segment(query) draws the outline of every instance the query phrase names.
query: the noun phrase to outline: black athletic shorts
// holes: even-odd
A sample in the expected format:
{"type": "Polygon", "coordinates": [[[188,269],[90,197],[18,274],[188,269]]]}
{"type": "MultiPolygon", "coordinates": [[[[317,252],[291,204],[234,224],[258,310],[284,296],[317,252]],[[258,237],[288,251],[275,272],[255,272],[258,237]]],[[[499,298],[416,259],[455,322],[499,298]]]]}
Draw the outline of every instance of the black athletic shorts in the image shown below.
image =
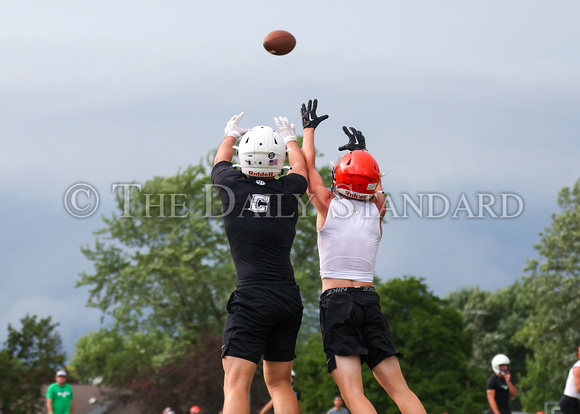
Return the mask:
{"type": "Polygon", "coordinates": [[[336,369],[335,355],[344,356],[360,354],[362,364],[366,363],[371,370],[386,358],[391,356],[404,357],[395,351],[389,328],[386,320],[381,311],[379,295],[375,291],[374,287],[341,287],[327,290],[322,293],[320,303],[320,322],[323,339],[324,350],[327,356],[328,372],[336,369]]]}
{"type": "Polygon", "coordinates": [[[303,309],[299,288],[295,283],[282,284],[278,283],[267,283],[239,285],[232,294],[227,305],[228,315],[224,330],[222,344],[222,356],[232,356],[248,360],[257,364],[263,355],[266,361],[291,361],[296,358],[295,349],[297,336],[301,325],[303,309]]]}
{"type": "Polygon", "coordinates": [[[566,395],[562,395],[561,399],[559,400],[559,404],[562,414],[580,414],[580,400],[576,398],[570,397],[566,395]]]}

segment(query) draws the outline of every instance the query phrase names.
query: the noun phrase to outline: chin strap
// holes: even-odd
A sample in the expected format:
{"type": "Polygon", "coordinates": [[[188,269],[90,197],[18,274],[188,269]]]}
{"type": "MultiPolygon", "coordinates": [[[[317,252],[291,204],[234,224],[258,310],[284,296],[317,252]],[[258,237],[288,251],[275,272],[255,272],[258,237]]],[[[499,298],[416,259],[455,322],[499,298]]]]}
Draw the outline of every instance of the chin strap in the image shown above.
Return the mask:
{"type": "Polygon", "coordinates": [[[332,193],[335,193],[336,191],[336,187],[334,175],[336,164],[335,162],[331,160],[330,163],[332,167],[332,180],[331,187],[330,189],[332,193]]]}

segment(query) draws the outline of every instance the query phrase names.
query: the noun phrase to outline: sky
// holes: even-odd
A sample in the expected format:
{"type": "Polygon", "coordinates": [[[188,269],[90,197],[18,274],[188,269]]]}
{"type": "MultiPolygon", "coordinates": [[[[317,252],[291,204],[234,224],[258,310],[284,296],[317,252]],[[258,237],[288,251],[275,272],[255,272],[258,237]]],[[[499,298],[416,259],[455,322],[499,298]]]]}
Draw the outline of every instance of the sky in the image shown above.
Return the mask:
{"type": "Polygon", "coordinates": [[[407,275],[422,277],[434,294],[441,296],[470,285],[493,291],[507,287],[523,276],[526,259],[538,257],[533,247],[557,210],[557,193],[580,178],[580,53],[579,1],[484,0],[392,1],[217,1],[213,2],[144,0],[20,2],[7,0],[0,5],[0,302],[0,342],[5,341],[8,323],[17,329],[27,314],[54,319],[69,358],[79,337],[102,326],[100,311],[87,308],[88,288],[74,288],[80,273],[94,271],[80,250],[95,243],[94,231],[105,227],[102,218],[115,212],[113,185],[125,183],[143,183],[157,176],[170,176],[199,161],[220,144],[225,125],[232,115],[245,111],[241,126],[274,125],[273,117],[287,116],[301,135],[300,106],[309,99],[318,98],[318,113],[331,116],[315,130],[320,167],[345,155],[336,149],[347,141],[341,126],[353,126],[364,132],[368,148],[385,173],[383,185],[393,201],[377,261],[377,275],[384,280],[407,275]],[[285,56],[270,56],[261,44],[267,33],[280,29],[289,31],[297,38],[296,50],[285,56]],[[98,193],[98,209],[81,219],[70,213],[72,199],[79,208],[95,206],[98,193]]]}

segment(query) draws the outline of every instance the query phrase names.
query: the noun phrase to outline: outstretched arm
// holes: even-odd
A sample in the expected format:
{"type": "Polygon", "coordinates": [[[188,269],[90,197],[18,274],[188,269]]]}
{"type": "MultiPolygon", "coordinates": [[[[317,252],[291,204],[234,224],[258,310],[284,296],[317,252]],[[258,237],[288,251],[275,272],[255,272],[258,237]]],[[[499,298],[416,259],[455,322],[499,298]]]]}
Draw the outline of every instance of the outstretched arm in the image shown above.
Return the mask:
{"type": "Polygon", "coordinates": [[[384,194],[381,182],[379,178],[379,182],[377,186],[376,191],[372,199],[371,200],[376,206],[379,210],[381,219],[383,219],[386,213],[386,195],[384,194]]]}
{"type": "Polygon", "coordinates": [[[294,173],[302,175],[304,178],[308,179],[307,170],[304,157],[297,142],[295,128],[294,124],[291,124],[286,117],[281,116],[274,119],[280,135],[283,139],[287,150],[288,159],[291,169],[290,173],[294,173]]]}
{"type": "Polygon", "coordinates": [[[322,221],[319,220],[317,228],[321,228],[327,213],[329,204],[333,196],[331,191],[326,187],[322,178],[316,168],[315,162],[316,152],[314,142],[314,134],[315,128],[321,121],[329,117],[325,115],[321,117],[316,116],[317,100],[309,101],[307,106],[302,103],[302,117],[304,130],[302,151],[305,159],[308,176],[308,194],[322,221]]]}
{"type": "Polygon", "coordinates": [[[291,169],[290,173],[296,173],[301,175],[308,180],[308,173],[304,157],[297,142],[298,141],[292,141],[286,144],[286,148],[288,149],[288,158],[291,169]]]}
{"type": "Polygon", "coordinates": [[[308,176],[308,194],[315,208],[317,209],[318,213],[325,217],[331,200],[333,196],[331,191],[326,186],[320,174],[316,168],[315,161],[316,152],[314,144],[314,128],[304,128],[304,134],[302,150],[305,159],[308,176]]]}
{"type": "Polygon", "coordinates": [[[227,161],[231,162],[233,155],[233,147],[235,144],[236,139],[231,136],[226,136],[222,142],[218,150],[214,159],[214,165],[222,161],[227,161]]]}

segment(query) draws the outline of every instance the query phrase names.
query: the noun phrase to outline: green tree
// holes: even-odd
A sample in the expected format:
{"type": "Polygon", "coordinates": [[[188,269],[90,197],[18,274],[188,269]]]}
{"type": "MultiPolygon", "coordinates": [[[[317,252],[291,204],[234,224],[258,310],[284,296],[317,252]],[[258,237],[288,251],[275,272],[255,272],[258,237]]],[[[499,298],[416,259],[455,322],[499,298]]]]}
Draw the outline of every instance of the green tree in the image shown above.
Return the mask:
{"type": "Polygon", "coordinates": [[[201,331],[218,332],[225,321],[225,306],[229,293],[235,285],[235,273],[220,220],[221,209],[216,204],[220,201],[213,195],[206,168],[202,164],[187,168],[171,178],[157,177],[145,183],[141,188],[121,188],[117,194],[117,203],[120,215],[113,213],[111,218],[102,218],[108,226],[97,232],[98,237],[93,248],[86,247],[81,250],[94,264],[94,274],[83,273],[77,286],[90,286],[89,306],[98,308],[113,318],[116,329],[124,333],[162,331],[173,338],[175,347],[185,347],[196,339],[196,333],[201,331]]]}
{"type": "Polygon", "coordinates": [[[235,271],[223,227],[219,199],[211,187],[206,160],[195,166],[191,166],[171,177],[156,177],[139,186],[135,185],[117,188],[117,210],[109,217],[102,217],[106,227],[96,232],[97,237],[93,247],[83,247],[82,252],[94,264],[94,272],[82,274],[76,285],[89,287],[88,306],[98,308],[113,321],[110,327],[80,338],[71,364],[83,379],[102,377],[106,383],[127,394],[135,393],[135,384],[141,382],[144,375],[162,369],[165,364],[187,353],[203,332],[220,333],[225,322],[227,300],[236,283],[235,271]]]}
{"type": "Polygon", "coordinates": [[[151,367],[159,367],[172,356],[166,354],[166,350],[170,349],[171,338],[161,331],[149,332],[136,332],[128,334],[122,334],[114,330],[102,329],[96,332],[90,332],[79,339],[76,344],[74,353],[71,359],[71,365],[74,369],[75,374],[82,382],[90,382],[94,379],[101,377],[104,383],[120,388],[127,388],[135,379],[139,377],[144,369],[151,367]]]}
{"type": "Polygon", "coordinates": [[[119,353],[124,347],[123,337],[115,331],[105,329],[101,329],[96,332],[90,332],[77,340],[71,360],[71,365],[74,369],[77,378],[82,382],[88,383],[100,377],[107,383],[113,381],[118,370],[113,363],[111,356],[119,353]]]}
{"type": "Polygon", "coordinates": [[[558,202],[561,212],[552,214],[552,223],[540,233],[541,241],[534,246],[540,257],[528,261],[526,269],[530,274],[521,281],[522,288],[519,297],[520,304],[532,310],[514,339],[530,348],[532,352],[527,359],[527,373],[523,379],[521,388],[523,408],[529,411],[539,410],[546,401],[557,401],[561,395],[569,368],[577,358],[576,350],[580,340],[580,252],[580,180],[571,188],[564,188],[559,192],[558,202]]]}
{"type": "Polygon", "coordinates": [[[514,338],[530,314],[530,309],[524,306],[520,299],[522,288],[521,283],[515,282],[512,286],[499,290],[494,293],[480,289],[479,286],[461,289],[447,295],[446,299],[450,304],[461,312],[463,316],[465,333],[473,335],[473,355],[469,363],[484,373],[491,375],[491,359],[497,354],[501,353],[509,356],[515,377],[523,376],[525,372],[525,362],[530,350],[514,338]]]}
{"type": "MultiPolygon", "coordinates": [[[[24,382],[24,373],[16,359],[11,354],[8,350],[2,349],[0,352],[0,412],[5,413],[14,413],[13,409],[18,409],[18,402],[23,391],[21,384],[24,382]]],[[[39,395],[36,396],[38,400],[39,395]]]]}
{"type": "MultiPolygon", "coordinates": [[[[517,281],[515,284],[494,293],[480,289],[479,287],[465,288],[450,293],[446,298],[451,306],[459,310],[463,317],[465,335],[472,335],[473,353],[468,364],[483,375],[489,377],[493,374],[491,363],[493,356],[500,353],[508,355],[511,362],[514,383],[518,389],[520,379],[526,375],[526,358],[531,352],[529,348],[515,339],[515,335],[521,328],[529,314],[530,310],[524,306],[519,299],[522,287],[517,281]]],[[[510,401],[511,409],[521,409],[521,403],[519,397],[510,401]]],[[[485,392],[485,384],[480,392],[485,392]]]]}
{"type": "Polygon", "coordinates": [[[339,391],[332,377],[327,370],[326,356],[323,349],[322,338],[320,331],[311,331],[305,341],[298,344],[297,351],[298,358],[293,362],[293,368],[296,373],[296,388],[301,390],[302,409],[304,413],[313,413],[317,412],[324,413],[331,407],[334,396],[339,395],[339,391]]]}
{"type": "MultiPolygon", "coordinates": [[[[96,232],[97,238],[93,247],[83,247],[82,252],[94,265],[95,273],[82,273],[77,286],[89,286],[88,306],[97,308],[113,318],[116,327],[122,332],[145,330],[163,330],[176,340],[183,339],[188,344],[195,340],[195,332],[221,332],[226,316],[225,305],[237,282],[223,226],[221,205],[208,176],[210,155],[197,166],[191,166],[172,177],[157,177],[143,184],[141,188],[131,187],[119,188],[116,197],[118,212],[103,218],[106,227],[96,232]]],[[[302,200],[302,207],[292,256],[295,266],[296,277],[307,304],[316,303],[319,288],[314,221],[314,209],[305,196],[302,200]]]]}
{"type": "MultiPolygon", "coordinates": [[[[491,291],[481,290],[479,286],[473,287],[465,287],[449,293],[445,298],[449,304],[460,311],[463,316],[465,333],[472,336],[472,356],[470,360],[470,365],[478,368],[483,372],[489,371],[489,362],[485,355],[487,349],[481,345],[488,332],[496,332],[496,327],[495,318],[490,318],[491,308],[491,299],[493,295],[491,291]]],[[[503,350],[502,353],[508,353],[503,350]]]]}
{"type": "Polygon", "coordinates": [[[152,367],[145,371],[131,387],[134,394],[134,399],[141,404],[141,412],[160,413],[165,406],[170,406],[177,412],[189,412],[189,408],[193,405],[201,406],[203,412],[217,413],[223,407],[223,371],[221,363],[221,337],[213,334],[200,334],[198,342],[182,355],[177,355],[164,362],[163,366],[156,369],[152,367]]]}
{"type": "Polygon", "coordinates": [[[66,357],[62,347],[62,340],[56,329],[59,323],[52,323],[51,317],[40,319],[35,315],[28,315],[20,320],[22,329],[18,330],[8,325],[8,337],[5,343],[5,348],[0,351],[0,411],[4,414],[25,414],[40,411],[42,405],[41,394],[41,386],[53,378],[57,369],[63,366],[66,357]]]}
{"type": "MultiPolygon", "coordinates": [[[[471,413],[481,411],[485,406],[485,395],[482,391],[485,387],[485,377],[469,367],[468,362],[471,355],[471,335],[464,334],[462,315],[445,301],[432,294],[423,280],[412,277],[406,277],[402,279],[394,279],[381,285],[377,290],[381,297],[382,309],[389,323],[397,349],[406,356],[401,361],[401,367],[409,385],[424,403],[427,412],[438,412],[453,411],[459,413],[471,413]]],[[[383,405],[388,402],[382,393],[383,405]]]]}

